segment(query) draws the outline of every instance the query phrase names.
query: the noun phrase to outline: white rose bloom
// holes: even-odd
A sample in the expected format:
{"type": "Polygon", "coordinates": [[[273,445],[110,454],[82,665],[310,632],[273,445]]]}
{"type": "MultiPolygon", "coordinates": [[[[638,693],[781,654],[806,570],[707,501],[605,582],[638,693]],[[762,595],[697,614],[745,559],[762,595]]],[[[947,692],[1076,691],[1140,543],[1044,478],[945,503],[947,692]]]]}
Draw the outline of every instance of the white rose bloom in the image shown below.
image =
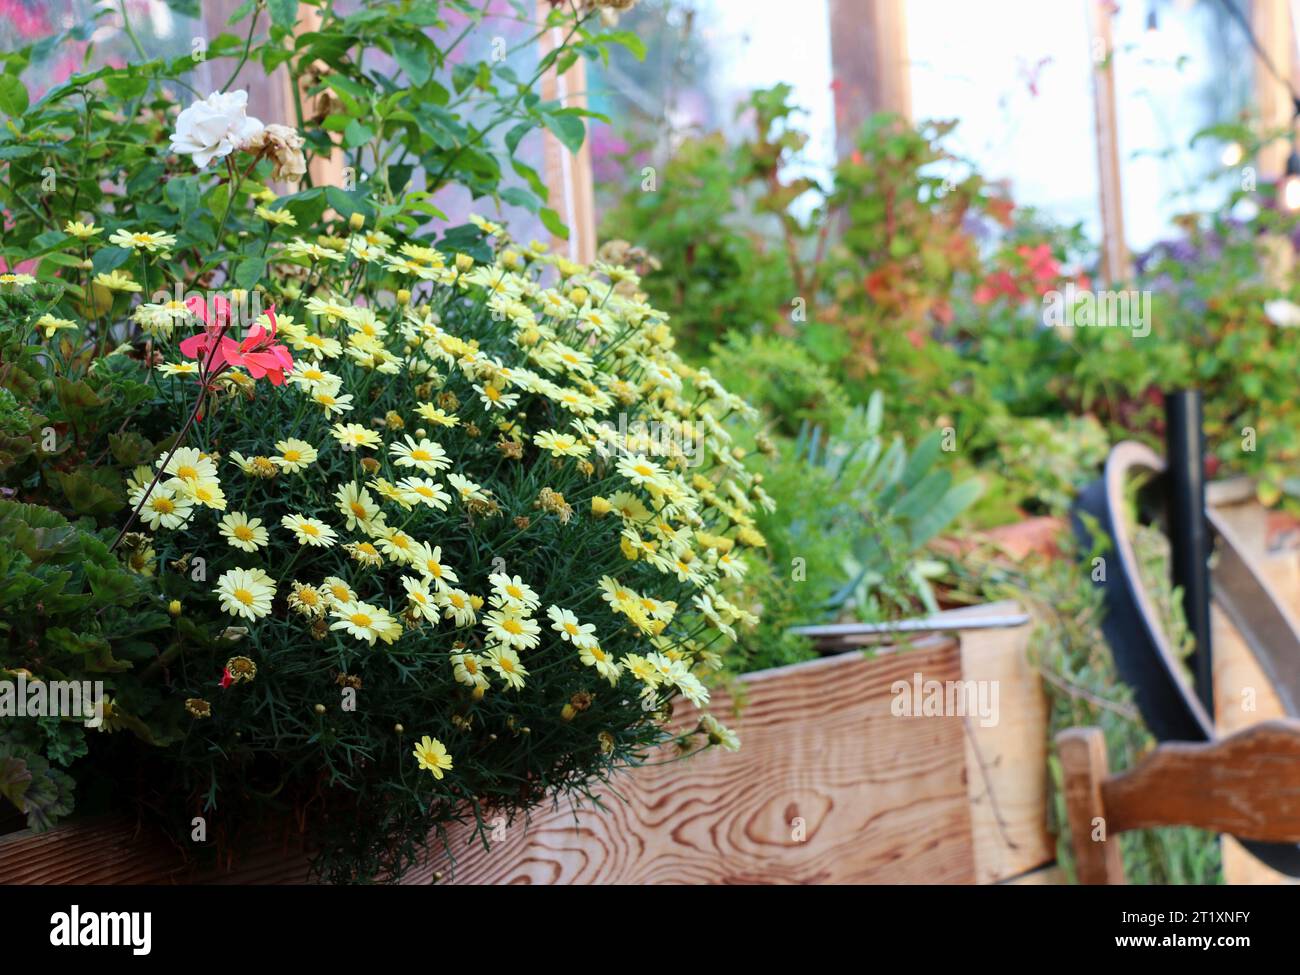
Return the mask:
{"type": "Polygon", "coordinates": [[[1265,302],[1264,307],[1265,314],[1272,324],[1279,327],[1288,328],[1300,326],[1300,306],[1283,299],[1265,302]]]}
{"type": "Polygon", "coordinates": [[[263,129],[262,121],[247,115],[247,91],[214,92],[205,99],[193,104],[180,113],[170,147],[172,151],[192,155],[197,166],[206,167],[214,158],[223,158],[260,134],[263,129]]]}

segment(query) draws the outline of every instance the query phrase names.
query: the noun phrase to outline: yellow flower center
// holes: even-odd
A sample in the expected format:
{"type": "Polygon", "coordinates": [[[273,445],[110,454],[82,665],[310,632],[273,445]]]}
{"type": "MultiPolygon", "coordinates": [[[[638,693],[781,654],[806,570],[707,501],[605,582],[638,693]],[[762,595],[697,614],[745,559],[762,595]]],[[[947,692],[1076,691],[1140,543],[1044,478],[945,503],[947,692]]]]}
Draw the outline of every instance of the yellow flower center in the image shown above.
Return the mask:
{"type": "Polygon", "coordinates": [[[358,501],[350,502],[350,509],[354,515],[360,518],[365,518],[367,515],[367,509],[358,501]]]}
{"type": "Polygon", "coordinates": [[[508,619],[503,622],[502,627],[504,630],[513,635],[517,635],[522,634],[523,630],[522,625],[516,620],[512,619],[508,619]]]}
{"type": "Polygon", "coordinates": [[[369,628],[372,624],[372,618],[368,615],[358,611],[350,616],[350,622],[354,625],[361,628],[369,628]]]}
{"type": "Polygon", "coordinates": [[[151,500],[150,505],[157,512],[164,515],[173,513],[175,510],[175,505],[171,499],[166,497],[158,497],[151,500]]]}
{"type": "Polygon", "coordinates": [[[410,451],[410,457],[415,460],[420,461],[429,461],[433,459],[431,453],[420,448],[410,451]]]}
{"type": "Polygon", "coordinates": [[[293,463],[298,462],[302,455],[299,450],[291,449],[283,452],[283,459],[288,462],[293,463]]]}
{"type": "Polygon", "coordinates": [[[233,593],[234,598],[246,606],[252,606],[254,602],[254,597],[252,592],[245,588],[236,588],[233,593]]]}
{"type": "Polygon", "coordinates": [[[250,541],[254,535],[253,531],[249,526],[240,524],[236,526],[233,533],[236,538],[241,541],[250,541]]]}
{"type": "Polygon", "coordinates": [[[505,588],[506,593],[514,599],[523,600],[523,592],[519,587],[512,585],[507,585],[505,588]]]}
{"type": "Polygon", "coordinates": [[[299,526],[302,533],[314,538],[319,537],[320,533],[319,529],[314,524],[306,523],[299,526]]]}
{"type": "Polygon", "coordinates": [[[575,624],[566,622],[563,626],[566,632],[572,636],[579,634],[579,628],[575,624]]]}
{"type": "Polygon", "coordinates": [[[181,465],[177,471],[177,476],[183,480],[191,480],[198,478],[198,472],[195,467],[188,465],[181,465]]]}

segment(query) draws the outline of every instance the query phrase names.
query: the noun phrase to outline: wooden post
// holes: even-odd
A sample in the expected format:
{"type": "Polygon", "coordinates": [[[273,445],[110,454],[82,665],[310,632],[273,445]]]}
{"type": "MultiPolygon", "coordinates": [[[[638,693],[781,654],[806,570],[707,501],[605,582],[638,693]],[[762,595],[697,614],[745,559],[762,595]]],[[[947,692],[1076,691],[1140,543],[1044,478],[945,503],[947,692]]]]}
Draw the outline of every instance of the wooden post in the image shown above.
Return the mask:
{"type": "MultiPolygon", "coordinates": [[[[313,154],[308,165],[309,176],[313,186],[334,186],[342,188],[344,183],[345,156],[338,134],[331,134],[333,147],[329,155],[313,154]]],[[[299,18],[295,26],[295,35],[314,32],[320,29],[323,18],[319,8],[299,4],[299,18]]],[[[277,69],[280,76],[281,98],[285,107],[286,119],[295,120],[293,83],[286,69],[277,69]]],[[[299,97],[302,101],[304,114],[308,115],[315,111],[318,96],[308,96],[308,86],[304,83],[300,88],[299,97]]]]}
{"type": "MultiPolygon", "coordinates": [[[[1295,108],[1290,80],[1293,76],[1293,36],[1288,0],[1252,0],[1250,7],[1251,30],[1268,59],[1285,81],[1277,80],[1258,53],[1254,57],[1254,74],[1256,98],[1262,131],[1293,130],[1295,108]]],[[[1286,237],[1271,236],[1263,239],[1267,250],[1266,271],[1270,279],[1282,288],[1290,276],[1294,263],[1294,248],[1286,237]]],[[[1274,182],[1282,179],[1291,149],[1291,140],[1277,139],[1263,145],[1258,156],[1258,176],[1261,181],[1274,182]]]]}
{"type": "Polygon", "coordinates": [[[1098,156],[1099,196],[1103,236],[1102,257],[1102,272],[1109,283],[1126,281],[1130,275],[1129,258],[1124,231],[1122,184],[1120,171],[1114,69],[1114,47],[1111,5],[1109,0],[1088,0],[1090,33],[1089,40],[1093,71],[1094,112],[1098,156]]]}
{"type": "MultiPolygon", "coordinates": [[[[1292,78],[1292,26],[1287,0],[1252,0],[1250,7],[1251,29],[1269,60],[1284,79],[1292,78]]],[[[1262,129],[1266,131],[1288,129],[1292,123],[1294,112],[1292,92],[1288,85],[1274,77],[1262,59],[1257,54],[1254,58],[1254,77],[1256,96],[1262,129]]],[[[1266,144],[1259,154],[1258,163],[1262,180],[1275,180],[1283,175],[1290,150],[1289,141],[1277,140],[1266,144]]]]}
{"type": "MultiPolygon", "coordinates": [[[[553,237],[552,247],[575,261],[589,263],[595,259],[597,249],[590,134],[576,154],[568,151],[550,131],[544,132],[544,173],[550,196],[549,205],[557,211],[570,232],[568,241],[553,237]]],[[[552,68],[541,78],[541,94],[544,101],[558,100],[565,107],[587,108],[585,63],[581,58],[561,75],[552,68]]],[[[545,32],[539,42],[542,56],[564,41],[564,29],[556,27],[545,32]]],[[[539,23],[544,24],[551,7],[547,0],[538,0],[537,11],[539,23]]]]}
{"type": "Polygon", "coordinates": [[[1069,728],[1056,735],[1056,744],[1063,775],[1063,788],[1067,810],[1068,824],[1075,857],[1079,884],[1125,884],[1118,839],[1106,822],[1101,787],[1108,774],[1108,763],[1104,736],[1100,728],[1069,728]],[[1092,839],[1096,824],[1105,830],[1104,839],[1099,841],[1092,839]]]}
{"type": "Polygon", "coordinates": [[[874,113],[887,111],[911,118],[911,97],[904,0],[828,0],[835,101],[836,150],[840,158],[852,154],[860,128],[874,113]]]}

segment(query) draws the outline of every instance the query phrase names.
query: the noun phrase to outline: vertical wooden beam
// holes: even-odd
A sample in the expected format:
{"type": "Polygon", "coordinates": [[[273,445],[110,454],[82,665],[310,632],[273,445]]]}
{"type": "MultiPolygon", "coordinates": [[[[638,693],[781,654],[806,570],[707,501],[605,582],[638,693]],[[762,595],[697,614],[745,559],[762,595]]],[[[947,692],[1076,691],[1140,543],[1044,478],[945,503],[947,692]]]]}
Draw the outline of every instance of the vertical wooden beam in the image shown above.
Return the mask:
{"type": "MultiPolygon", "coordinates": [[[[316,153],[311,156],[308,166],[309,177],[313,186],[331,186],[342,187],[344,183],[345,155],[338,134],[331,134],[333,147],[328,155],[316,153]]],[[[299,4],[299,17],[294,29],[295,36],[318,31],[323,19],[320,8],[299,4]]],[[[286,124],[296,124],[293,82],[285,68],[279,68],[281,97],[284,107],[286,124]]],[[[298,95],[302,103],[304,116],[309,116],[317,110],[318,96],[308,96],[307,91],[309,86],[305,83],[300,86],[298,95]]]]}
{"type": "Polygon", "coordinates": [[[859,130],[874,113],[885,111],[911,118],[911,96],[905,6],[904,0],[829,0],[828,7],[835,103],[836,147],[838,157],[852,154],[859,130]]]}
{"type": "Polygon", "coordinates": [[[1108,763],[1104,735],[1098,727],[1065,729],[1055,739],[1063,776],[1063,787],[1069,827],[1079,884],[1125,884],[1118,835],[1112,835],[1106,822],[1101,787],[1108,774],[1108,763]],[[1105,831],[1103,840],[1093,840],[1093,832],[1099,824],[1105,831]]]}
{"type": "MultiPolygon", "coordinates": [[[[1294,123],[1294,107],[1291,80],[1293,76],[1293,37],[1289,3],[1285,0],[1250,0],[1251,30],[1269,61],[1284,80],[1277,79],[1257,53],[1254,57],[1254,83],[1261,128],[1264,132],[1291,131],[1294,123]]],[[[1264,238],[1266,274],[1279,287],[1285,286],[1294,265],[1294,249],[1289,239],[1275,235],[1264,238]]],[[[1278,139],[1264,144],[1258,156],[1259,180],[1269,182],[1281,181],[1292,146],[1290,140],[1278,139]]]]}
{"type": "Polygon", "coordinates": [[[1098,162],[1100,211],[1103,235],[1102,248],[1102,271],[1108,282],[1122,282],[1130,277],[1129,255],[1124,232],[1122,185],[1120,169],[1115,85],[1112,4],[1107,0],[1087,0],[1089,15],[1089,41],[1093,70],[1094,111],[1098,162]]]}
{"type": "MultiPolygon", "coordinates": [[[[1251,0],[1250,7],[1251,28],[1260,46],[1272,64],[1285,80],[1292,78],[1292,27],[1288,0],[1251,0]]],[[[1291,126],[1294,113],[1292,92],[1288,84],[1274,77],[1261,57],[1253,57],[1256,99],[1263,131],[1287,129],[1291,126]]],[[[1290,149],[1289,142],[1278,140],[1264,146],[1259,155],[1260,178],[1271,181],[1283,176],[1290,149]]]]}
{"type": "MultiPolygon", "coordinates": [[[[543,132],[544,148],[544,173],[550,196],[550,206],[557,211],[570,232],[568,241],[552,237],[552,247],[575,261],[589,263],[595,259],[597,246],[590,138],[590,133],[577,153],[571,153],[551,132],[543,132]]],[[[544,101],[558,101],[565,107],[587,108],[585,63],[581,58],[561,75],[552,68],[541,78],[541,95],[544,101]]],[[[545,32],[540,39],[540,51],[543,56],[564,41],[564,29],[556,27],[545,32]]],[[[546,0],[537,0],[538,23],[544,24],[552,5],[546,0]]]]}

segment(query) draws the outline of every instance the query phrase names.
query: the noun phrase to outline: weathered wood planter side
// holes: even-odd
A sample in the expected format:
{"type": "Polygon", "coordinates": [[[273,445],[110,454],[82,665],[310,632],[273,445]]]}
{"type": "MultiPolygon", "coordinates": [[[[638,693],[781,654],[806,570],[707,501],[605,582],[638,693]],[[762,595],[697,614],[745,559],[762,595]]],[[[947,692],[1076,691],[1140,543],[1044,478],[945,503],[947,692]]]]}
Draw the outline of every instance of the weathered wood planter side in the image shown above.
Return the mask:
{"type": "MultiPolygon", "coordinates": [[[[661,761],[622,775],[604,792],[604,809],[559,807],[510,825],[488,851],[465,829],[452,832],[453,865],[442,855],[409,874],[403,882],[502,883],[946,883],[999,882],[1052,859],[1045,827],[1045,709],[1037,682],[1024,659],[1029,627],[1010,630],[978,630],[954,637],[922,636],[906,649],[882,646],[870,660],[858,651],[745,676],[738,682],[744,708],[729,723],[743,740],[739,753],[714,750],[686,761],[661,761]],[[999,721],[986,727],[977,717],[896,715],[891,708],[896,681],[912,686],[918,674],[923,681],[995,680],[999,688],[999,721]]],[[[270,843],[244,856],[235,871],[191,876],[181,871],[175,851],[155,838],[136,836],[131,825],[112,821],[70,825],[41,836],[0,836],[0,883],[302,883],[307,875],[302,855],[292,842],[270,843]]],[[[731,716],[728,696],[716,694],[711,710],[725,721],[731,716]]]]}

